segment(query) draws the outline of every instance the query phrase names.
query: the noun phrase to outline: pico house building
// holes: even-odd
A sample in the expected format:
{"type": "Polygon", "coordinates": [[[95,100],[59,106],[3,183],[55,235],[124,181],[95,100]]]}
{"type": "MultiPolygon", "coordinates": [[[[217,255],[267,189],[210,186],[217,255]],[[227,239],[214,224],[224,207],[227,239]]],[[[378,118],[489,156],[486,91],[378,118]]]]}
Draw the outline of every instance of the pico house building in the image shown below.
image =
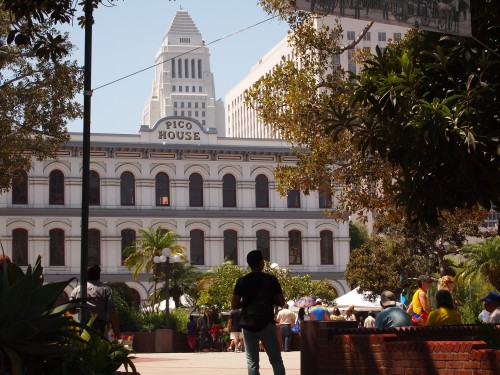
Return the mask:
{"type": "MultiPolygon", "coordinates": [[[[192,263],[204,271],[219,265],[227,258],[242,267],[246,267],[246,253],[259,248],[268,260],[299,274],[309,274],[313,280],[329,279],[339,296],[350,290],[343,277],[349,254],[348,223],[335,221],[324,216],[324,210],[335,204],[334,199],[313,193],[307,196],[298,191],[292,191],[284,198],[278,194],[273,169],[280,163],[297,163],[287,143],[279,139],[233,138],[225,137],[224,104],[216,100],[208,49],[203,43],[202,37],[186,10],[177,11],[156,57],[157,65],[151,96],[145,106],[143,116],[144,123],[137,134],[91,134],[89,248],[89,262],[101,264],[103,281],[124,281],[136,292],[138,300],[145,301],[152,288],[149,274],[141,274],[139,280],[134,281],[130,270],[123,266],[123,250],[137,238],[139,229],[159,225],[180,235],[179,244],[186,246],[186,254],[192,263]]],[[[33,161],[31,170],[23,173],[24,178],[9,191],[0,195],[0,239],[7,255],[17,264],[25,267],[41,255],[46,282],[80,275],[81,177],[83,134],[71,132],[71,140],[59,150],[57,160],[33,161]]],[[[73,284],[65,293],[70,294],[73,284]]]]}

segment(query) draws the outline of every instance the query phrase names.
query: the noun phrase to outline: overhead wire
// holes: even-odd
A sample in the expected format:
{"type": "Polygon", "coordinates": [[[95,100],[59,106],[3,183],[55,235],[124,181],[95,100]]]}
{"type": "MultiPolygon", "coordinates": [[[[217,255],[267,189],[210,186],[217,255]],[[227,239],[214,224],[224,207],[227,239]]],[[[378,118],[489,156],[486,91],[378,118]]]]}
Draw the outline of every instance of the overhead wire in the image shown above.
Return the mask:
{"type": "Polygon", "coordinates": [[[219,38],[201,46],[196,47],[183,53],[181,53],[175,56],[165,60],[163,60],[155,64],[139,70],[104,84],[96,87],[97,88],[92,89],[92,92],[108,86],[128,78],[143,72],[164,63],[185,55],[202,48],[208,46],[226,39],[238,34],[255,27],[261,24],[269,21],[279,16],[276,15],[269,18],[229,34],[225,36],[219,38]]]}

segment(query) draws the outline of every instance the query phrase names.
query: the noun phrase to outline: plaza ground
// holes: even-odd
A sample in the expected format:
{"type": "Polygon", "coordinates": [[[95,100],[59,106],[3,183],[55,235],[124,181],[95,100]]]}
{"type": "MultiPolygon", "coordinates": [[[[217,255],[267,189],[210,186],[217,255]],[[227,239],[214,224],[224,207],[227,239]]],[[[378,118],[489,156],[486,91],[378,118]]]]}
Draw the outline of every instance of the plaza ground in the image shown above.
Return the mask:
{"type": "MultiPolygon", "coordinates": [[[[204,352],[200,353],[139,353],[135,354],[136,358],[133,360],[137,370],[140,375],[164,375],[168,373],[173,373],[177,375],[192,375],[199,374],[208,375],[212,374],[223,375],[247,375],[247,370],[245,353],[223,352],[204,352]]],[[[282,353],[284,363],[287,375],[300,375],[300,351],[289,352],[282,353]]],[[[273,372],[266,353],[260,352],[260,371],[261,375],[272,375],[273,372]]],[[[119,371],[125,371],[124,367],[120,367],[119,371]]]]}

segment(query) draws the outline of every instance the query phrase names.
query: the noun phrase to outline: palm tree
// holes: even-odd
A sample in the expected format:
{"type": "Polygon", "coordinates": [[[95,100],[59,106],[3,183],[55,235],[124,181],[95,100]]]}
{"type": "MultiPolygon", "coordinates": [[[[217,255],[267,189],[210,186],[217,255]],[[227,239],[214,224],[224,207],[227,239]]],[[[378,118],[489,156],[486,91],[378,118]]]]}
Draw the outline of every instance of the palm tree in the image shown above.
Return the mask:
{"type": "MultiPolygon", "coordinates": [[[[169,294],[173,299],[176,308],[180,306],[180,299],[182,295],[189,296],[191,299],[196,300],[199,293],[199,289],[198,285],[200,280],[203,276],[203,272],[199,271],[199,269],[188,261],[172,264],[171,282],[169,294]]],[[[160,296],[164,295],[164,286],[156,292],[160,296]]]]}
{"type": "Polygon", "coordinates": [[[500,236],[498,236],[478,243],[467,245],[462,249],[462,253],[465,259],[457,276],[457,278],[470,283],[471,280],[485,277],[493,285],[496,290],[500,290],[500,236]]]}
{"type": "Polygon", "coordinates": [[[179,255],[185,257],[184,252],[185,248],[177,243],[178,235],[172,231],[168,231],[160,225],[153,227],[148,227],[144,229],[139,229],[139,238],[130,246],[124,249],[124,254],[128,257],[124,260],[124,264],[129,270],[134,268],[133,277],[135,281],[143,270],[148,273],[153,272],[153,279],[154,284],[153,301],[155,301],[156,291],[156,285],[158,280],[163,274],[159,273],[153,260],[155,256],[160,256],[163,248],[170,248],[172,251],[172,255],[179,255]]]}

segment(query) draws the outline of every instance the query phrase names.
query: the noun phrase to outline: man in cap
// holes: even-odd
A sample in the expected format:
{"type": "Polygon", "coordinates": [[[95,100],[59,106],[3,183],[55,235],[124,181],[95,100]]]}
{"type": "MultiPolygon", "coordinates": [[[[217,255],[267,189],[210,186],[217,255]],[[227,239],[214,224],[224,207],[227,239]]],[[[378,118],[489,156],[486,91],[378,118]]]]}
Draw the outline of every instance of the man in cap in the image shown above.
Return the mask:
{"type": "Polygon", "coordinates": [[[412,326],[412,321],[410,315],[396,305],[396,297],[393,292],[389,291],[385,291],[381,294],[380,303],[383,309],[375,318],[375,328],[386,328],[393,327],[412,326]]]}
{"type": "Polygon", "coordinates": [[[330,320],[330,315],[327,309],[323,306],[322,305],[322,299],[318,298],[316,301],[316,305],[310,312],[310,320],[315,320],[319,321],[330,320]]]}
{"type": "Polygon", "coordinates": [[[487,323],[494,324],[500,324],[500,294],[492,291],[487,294],[488,295],[481,300],[484,302],[484,309],[490,313],[487,323]]]}

